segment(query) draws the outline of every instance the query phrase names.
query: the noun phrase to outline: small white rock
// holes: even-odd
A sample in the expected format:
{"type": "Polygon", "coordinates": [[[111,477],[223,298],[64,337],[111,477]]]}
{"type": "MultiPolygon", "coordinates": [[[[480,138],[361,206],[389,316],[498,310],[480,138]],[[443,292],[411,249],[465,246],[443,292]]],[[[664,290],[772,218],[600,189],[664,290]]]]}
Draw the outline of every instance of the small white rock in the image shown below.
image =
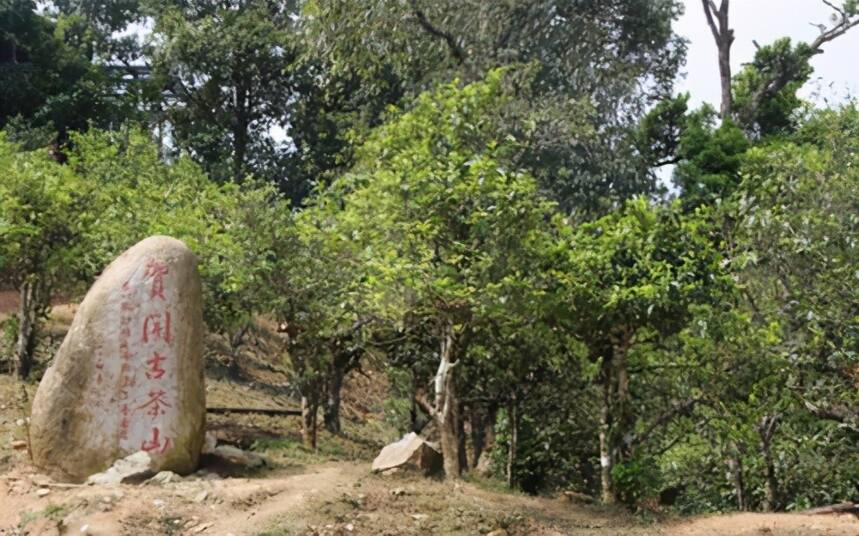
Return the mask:
{"type": "Polygon", "coordinates": [[[50,489],[45,488],[41,488],[36,491],[36,495],[40,497],[44,497],[50,493],[50,489]]]}

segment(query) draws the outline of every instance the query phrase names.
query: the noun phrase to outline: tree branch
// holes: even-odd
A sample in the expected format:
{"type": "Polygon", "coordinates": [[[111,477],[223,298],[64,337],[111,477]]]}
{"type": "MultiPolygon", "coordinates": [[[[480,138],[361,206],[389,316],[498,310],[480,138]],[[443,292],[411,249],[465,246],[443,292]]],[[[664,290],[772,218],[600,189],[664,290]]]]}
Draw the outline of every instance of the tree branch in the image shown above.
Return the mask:
{"type": "MultiPolygon", "coordinates": [[[[822,29],[820,35],[808,45],[810,49],[809,57],[823,53],[821,46],[843,35],[848,31],[859,24],[859,16],[853,19],[843,10],[827,0],[820,0],[840,15],[840,19],[836,25],[826,30],[821,24],[822,29]]],[[[758,89],[753,98],[752,103],[745,113],[746,117],[751,117],[765,99],[775,95],[794,79],[795,73],[791,71],[782,71],[776,73],[758,89]]]]}
{"type": "Polygon", "coordinates": [[[710,28],[715,40],[717,41],[717,46],[720,39],[720,34],[715,23],[714,19],[714,15],[718,10],[712,0],[702,0],[702,4],[708,24],[710,28]]]}
{"type": "Polygon", "coordinates": [[[638,446],[648,441],[652,433],[672,420],[676,416],[688,414],[691,410],[701,399],[700,397],[693,397],[676,404],[664,412],[652,422],[650,426],[641,433],[632,436],[625,442],[630,446],[638,446]]]}
{"type": "Polygon", "coordinates": [[[805,406],[811,414],[821,419],[828,420],[840,423],[843,427],[854,433],[859,434],[859,426],[853,423],[859,420],[859,414],[854,413],[844,407],[819,407],[808,401],[804,401],[805,406]]]}
{"type": "Polygon", "coordinates": [[[420,393],[416,393],[414,397],[416,404],[426,413],[431,417],[435,419],[437,418],[438,414],[436,410],[426,399],[424,395],[420,393]]]}
{"type": "Polygon", "coordinates": [[[465,54],[453,35],[447,32],[441,30],[432,25],[423,11],[418,6],[417,0],[411,0],[411,5],[414,13],[421,27],[430,34],[434,36],[442,39],[446,42],[451,53],[456,60],[458,64],[464,63],[465,58],[465,54]]]}

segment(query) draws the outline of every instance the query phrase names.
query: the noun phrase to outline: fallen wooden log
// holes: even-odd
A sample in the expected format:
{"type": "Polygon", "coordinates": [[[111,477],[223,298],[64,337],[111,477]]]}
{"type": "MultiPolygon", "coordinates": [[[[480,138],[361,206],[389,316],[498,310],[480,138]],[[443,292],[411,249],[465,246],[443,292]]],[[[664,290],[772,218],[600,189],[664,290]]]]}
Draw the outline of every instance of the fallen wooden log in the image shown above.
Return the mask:
{"type": "Polygon", "coordinates": [[[283,416],[301,416],[301,409],[269,408],[250,408],[228,407],[207,407],[206,412],[214,414],[226,414],[231,413],[246,414],[278,415],[283,416]]]}
{"type": "Polygon", "coordinates": [[[859,515],[859,503],[845,502],[838,504],[815,508],[814,508],[800,512],[805,515],[821,515],[844,514],[850,514],[859,515]]]}

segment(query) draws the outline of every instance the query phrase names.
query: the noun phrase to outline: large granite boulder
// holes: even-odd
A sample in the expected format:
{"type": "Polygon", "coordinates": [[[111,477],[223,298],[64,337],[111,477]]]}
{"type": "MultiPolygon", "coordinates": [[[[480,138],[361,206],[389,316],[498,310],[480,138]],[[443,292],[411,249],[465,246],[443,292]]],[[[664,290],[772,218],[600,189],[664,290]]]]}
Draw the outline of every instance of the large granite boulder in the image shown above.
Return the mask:
{"type": "Polygon", "coordinates": [[[139,242],[110,264],[86,295],[53,362],[42,379],[33,403],[30,433],[33,462],[60,480],[81,481],[108,468],[117,460],[142,450],[149,455],[154,473],[163,470],[185,473],[195,470],[204,440],[205,404],[202,353],[203,330],[200,280],[195,256],[180,240],[156,235],[139,242]]]}
{"type": "Polygon", "coordinates": [[[381,472],[393,469],[402,469],[422,472],[427,475],[439,474],[443,470],[442,456],[438,449],[412,431],[396,442],[386,445],[373,462],[372,467],[373,472],[381,472]]]}

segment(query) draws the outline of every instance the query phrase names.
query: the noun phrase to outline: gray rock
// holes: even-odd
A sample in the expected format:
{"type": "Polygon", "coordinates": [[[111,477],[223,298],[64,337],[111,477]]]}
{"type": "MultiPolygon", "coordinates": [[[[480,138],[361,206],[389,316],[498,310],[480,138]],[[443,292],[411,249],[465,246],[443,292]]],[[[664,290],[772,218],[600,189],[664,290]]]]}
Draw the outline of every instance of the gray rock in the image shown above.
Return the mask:
{"type": "Polygon", "coordinates": [[[203,334],[201,289],[196,257],[182,242],[165,236],[149,237],[126,251],[107,267],[80,304],[67,336],[41,382],[34,400],[30,431],[33,462],[59,480],[80,481],[111,466],[114,461],[144,449],[150,454],[154,471],[168,470],[184,474],[195,470],[204,438],[205,406],[202,353],[203,334]]]}
{"type": "Polygon", "coordinates": [[[131,455],[117,461],[109,468],[103,472],[92,475],[87,479],[87,484],[112,485],[116,485],[124,483],[129,483],[140,482],[150,477],[154,474],[152,467],[152,460],[147,452],[143,451],[139,451],[131,455]]]}
{"type": "Polygon", "coordinates": [[[442,456],[436,447],[413,432],[411,432],[398,441],[385,446],[373,462],[372,467],[373,472],[384,472],[389,475],[395,469],[417,470],[427,475],[439,474],[443,470],[442,456]]]}
{"type": "Polygon", "coordinates": [[[207,431],[205,434],[203,447],[202,448],[202,453],[205,454],[213,453],[217,445],[217,438],[213,432],[207,431]]]}
{"type": "Polygon", "coordinates": [[[151,485],[163,485],[168,484],[173,482],[177,482],[182,480],[181,476],[171,471],[160,471],[154,476],[146,481],[146,484],[151,485]]]}
{"type": "Polygon", "coordinates": [[[227,445],[219,445],[207,454],[219,460],[227,462],[231,464],[238,465],[248,468],[254,468],[262,466],[266,464],[266,459],[255,453],[243,450],[233,446],[227,445]]]}

